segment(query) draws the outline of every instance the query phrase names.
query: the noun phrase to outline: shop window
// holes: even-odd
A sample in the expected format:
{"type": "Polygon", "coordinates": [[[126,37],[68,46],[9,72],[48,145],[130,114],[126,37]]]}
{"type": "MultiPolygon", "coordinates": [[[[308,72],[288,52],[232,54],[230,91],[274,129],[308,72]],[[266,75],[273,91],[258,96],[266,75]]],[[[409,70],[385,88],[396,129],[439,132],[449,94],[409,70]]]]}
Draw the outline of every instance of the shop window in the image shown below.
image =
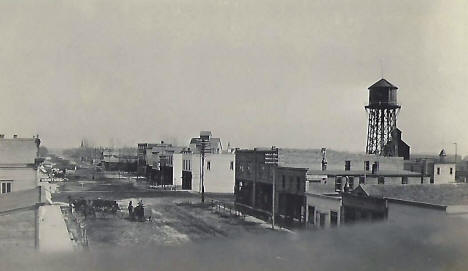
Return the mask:
{"type": "Polygon", "coordinates": [[[314,223],[315,225],[315,207],[313,206],[309,206],[308,209],[308,223],[313,225],[314,223]]]}
{"type": "Polygon", "coordinates": [[[319,220],[320,218],[319,224],[321,228],[324,228],[326,224],[326,214],[324,213],[320,213],[319,216],[319,220]]]}
{"type": "Polygon", "coordinates": [[[348,185],[349,183],[349,189],[351,189],[351,191],[354,187],[354,177],[349,177],[348,185]]]}
{"type": "Polygon", "coordinates": [[[402,177],[402,184],[408,184],[408,178],[409,177],[406,176],[402,177]]]}
{"type": "Polygon", "coordinates": [[[365,184],[365,177],[364,176],[360,176],[359,179],[359,184],[365,184]]]}
{"type": "Polygon", "coordinates": [[[338,225],[338,213],[334,211],[330,211],[330,225],[333,227],[338,225]]]}

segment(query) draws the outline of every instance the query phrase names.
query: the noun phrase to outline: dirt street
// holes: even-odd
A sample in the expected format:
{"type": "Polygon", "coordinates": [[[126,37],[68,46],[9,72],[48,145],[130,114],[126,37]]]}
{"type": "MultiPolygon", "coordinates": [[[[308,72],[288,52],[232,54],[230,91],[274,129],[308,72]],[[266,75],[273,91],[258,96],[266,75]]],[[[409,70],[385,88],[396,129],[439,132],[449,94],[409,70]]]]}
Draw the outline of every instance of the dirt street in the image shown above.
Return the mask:
{"type": "Polygon", "coordinates": [[[227,201],[232,201],[232,196],[220,195],[208,195],[205,205],[201,205],[199,195],[183,191],[149,191],[144,183],[138,183],[132,178],[114,178],[102,174],[94,179],[84,178],[61,183],[52,198],[55,201],[68,203],[68,198],[93,200],[98,198],[117,201],[121,210],[115,215],[96,212],[96,217],[81,218],[86,228],[88,243],[91,249],[99,247],[113,246],[178,245],[190,242],[199,242],[216,238],[234,238],[248,234],[257,234],[271,231],[259,222],[246,221],[241,217],[229,212],[210,208],[211,199],[221,199],[227,201]],[[140,200],[143,200],[147,222],[130,221],[127,208],[130,199],[135,207],[140,200]],[[147,220],[151,215],[151,221],[147,220]]]}

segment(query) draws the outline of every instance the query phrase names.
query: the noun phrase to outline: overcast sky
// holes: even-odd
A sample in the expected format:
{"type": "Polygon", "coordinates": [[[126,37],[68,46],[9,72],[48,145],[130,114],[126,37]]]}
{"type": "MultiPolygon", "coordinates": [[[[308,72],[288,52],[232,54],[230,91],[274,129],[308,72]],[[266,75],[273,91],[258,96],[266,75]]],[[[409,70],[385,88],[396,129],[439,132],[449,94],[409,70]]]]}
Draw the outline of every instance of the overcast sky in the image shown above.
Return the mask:
{"type": "Polygon", "coordinates": [[[454,150],[453,142],[458,142],[459,153],[468,154],[468,113],[468,7],[466,1],[282,1],[241,0],[233,1],[15,1],[0,1],[0,132],[9,136],[14,133],[24,136],[39,134],[46,146],[55,147],[78,146],[84,136],[97,144],[118,144],[133,145],[138,142],[168,140],[184,145],[201,130],[212,130],[214,136],[239,147],[268,146],[318,148],[324,146],[337,150],[365,151],[367,118],[364,108],[368,98],[368,87],[381,78],[382,69],[385,78],[399,87],[398,97],[402,107],[398,121],[404,139],[412,148],[412,152],[436,152],[445,147],[450,155],[454,150]]]}

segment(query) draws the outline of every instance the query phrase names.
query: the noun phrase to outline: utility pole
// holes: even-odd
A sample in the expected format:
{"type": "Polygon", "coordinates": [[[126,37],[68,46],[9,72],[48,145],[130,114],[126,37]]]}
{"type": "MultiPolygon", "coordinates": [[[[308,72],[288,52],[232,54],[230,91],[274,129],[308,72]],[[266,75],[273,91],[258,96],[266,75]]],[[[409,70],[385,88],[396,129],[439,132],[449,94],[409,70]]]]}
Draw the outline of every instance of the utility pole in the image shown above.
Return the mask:
{"type": "Polygon", "coordinates": [[[278,150],[279,149],[274,146],[273,145],[271,152],[266,152],[265,155],[265,164],[267,164],[271,166],[272,172],[272,229],[275,229],[275,215],[276,187],[276,170],[278,166],[278,150]]]}
{"type": "Polygon", "coordinates": [[[455,147],[455,166],[457,162],[457,143],[455,142],[453,143],[455,147]]]}
{"type": "Polygon", "coordinates": [[[457,160],[457,144],[456,142],[452,143],[455,145],[455,170],[454,168],[455,174],[454,172],[455,178],[455,182],[457,182],[456,178],[456,174],[457,160]]]}
{"type": "Polygon", "coordinates": [[[272,229],[275,229],[275,203],[276,185],[276,166],[273,166],[273,172],[272,177],[273,181],[272,194],[272,229]]]}
{"type": "Polygon", "coordinates": [[[203,204],[205,200],[205,194],[204,196],[205,191],[204,184],[204,174],[205,154],[211,150],[209,149],[208,149],[210,142],[211,132],[203,132],[203,130],[200,134],[200,143],[201,151],[200,149],[201,159],[201,176],[200,174],[201,180],[201,203],[203,204]]]}
{"type": "Polygon", "coordinates": [[[201,199],[202,205],[204,202],[204,165],[205,155],[203,145],[202,143],[201,158],[201,199]]]}

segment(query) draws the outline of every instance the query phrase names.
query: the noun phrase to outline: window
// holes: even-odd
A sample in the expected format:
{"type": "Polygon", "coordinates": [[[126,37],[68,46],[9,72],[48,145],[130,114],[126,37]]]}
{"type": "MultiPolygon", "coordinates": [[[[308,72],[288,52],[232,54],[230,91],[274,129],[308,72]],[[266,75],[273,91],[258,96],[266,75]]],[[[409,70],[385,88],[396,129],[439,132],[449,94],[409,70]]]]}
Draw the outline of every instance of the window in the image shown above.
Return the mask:
{"type": "Polygon", "coordinates": [[[349,161],[345,161],[345,170],[347,171],[351,170],[351,161],[347,160],[349,161]]]}
{"type": "Polygon", "coordinates": [[[364,163],[364,167],[366,171],[369,171],[370,169],[370,161],[365,161],[364,163]]]}
{"type": "Polygon", "coordinates": [[[284,179],[286,179],[285,175],[282,175],[282,188],[285,189],[286,185],[286,180],[284,179]]]}
{"type": "Polygon", "coordinates": [[[336,177],[335,182],[335,191],[341,191],[342,188],[341,183],[341,177],[336,177]]]}
{"type": "Polygon", "coordinates": [[[230,170],[233,170],[234,168],[234,163],[232,160],[230,163],[230,170]]]}
{"type": "Polygon", "coordinates": [[[450,175],[453,175],[453,168],[450,168],[450,175]]]}
{"type": "Polygon", "coordinates": [[[438,167],[437,170],[437,175],[440,175],[440,167],[438,167]]]}
{"type": "Polygon", "coordinates": [[[385,184],[385,178],[383,176],[379,176],[378,179],[378,184],[385,184]]]}
{"type": "Polygon", "coordinates": [[[12,191],[12,182],[10,181],[2,181],[1,184],[0,192],[1,194],[8,193],[12,191]]]}
{"type": "Polygon", "coordinates": [[[359,179],[359,184],[365,184],[365,177],[364,176],[360,176],[359,179]]]}
{"type": "Polygon", "coordinates": [[[374,174],[379,171],[379,162],[377,161],[376,160],[372,166],[372,173],[374,174]]]}
{"type": "Polygon", "coordinates": [[[191,169],[191,161],[189,160],[183,160],[183,170],[186,171],[190,171],[191,169]]]}
{"type": "Polygon", "coordinates": [[[408,184],[408,178],[409,177],[406,176],[402,177],[402,184],[408,184]]]}
{"type": "Polygon", "coordinates": [[[297,177],[297,191],[300,191],[300,186],[301,188],[300,181],[300,177],[297,177]]]}
{"type": "Polygon", "coordinates": [[[209,160],[207,163],[207,170],[210,170],[211,168],[211,164],[209,160]]]}

